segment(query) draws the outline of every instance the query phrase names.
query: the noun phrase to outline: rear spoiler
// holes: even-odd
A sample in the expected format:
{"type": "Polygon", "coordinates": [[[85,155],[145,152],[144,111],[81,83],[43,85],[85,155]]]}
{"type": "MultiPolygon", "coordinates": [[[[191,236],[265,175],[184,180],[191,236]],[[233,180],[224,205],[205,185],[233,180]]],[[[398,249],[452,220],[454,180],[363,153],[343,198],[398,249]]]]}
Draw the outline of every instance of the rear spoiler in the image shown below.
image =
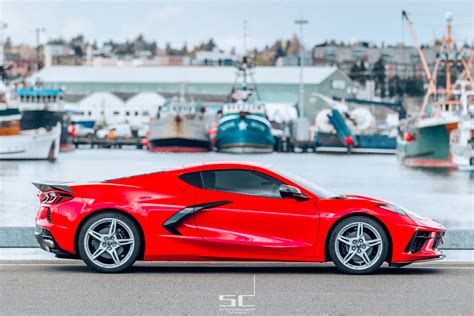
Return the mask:
{"type": "Polygon", "coordinates": [[[36,187],[42,192],[44,192],[54,190],[62,191],[70,193],[74,193],[72,189],[67,185],[63,183],[65,182],[60,182],[56,183],[31,183],[36,187]]]}

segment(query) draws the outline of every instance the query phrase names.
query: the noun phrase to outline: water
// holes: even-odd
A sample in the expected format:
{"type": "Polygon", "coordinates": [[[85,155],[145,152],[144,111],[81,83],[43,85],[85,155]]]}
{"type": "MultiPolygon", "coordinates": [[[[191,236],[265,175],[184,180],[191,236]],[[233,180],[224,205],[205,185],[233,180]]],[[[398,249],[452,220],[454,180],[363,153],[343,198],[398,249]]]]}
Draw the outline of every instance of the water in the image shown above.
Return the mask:
{"type": "Polygon", "coordinates": [[[191,154],[176,154],[170,153],[158,154],[135,150],[98,150],[81,149],[70,153],[61,154],[55,164],[47,161],[0,161],[0,226],[34,226],[34,218],[38,207],[37,190],[30,182],[45,180],[90,181],[107,179],[142,173],[152,172],[158,169],[179,166],[186,164],[213,161],[227,161],[232,160],[260,162],[284,168],[312,180],[318,184],[338,193],[350,193],[370,196],[394,202],[422,215],[435,218],[449,228],[474,228],[474,178],[471,173],[461,172],[432,172],[407,168],[400,165],[394,156],[372,155],[291,154],[276,153],[265,155],[237,155],[213,153],[191,154]]]}

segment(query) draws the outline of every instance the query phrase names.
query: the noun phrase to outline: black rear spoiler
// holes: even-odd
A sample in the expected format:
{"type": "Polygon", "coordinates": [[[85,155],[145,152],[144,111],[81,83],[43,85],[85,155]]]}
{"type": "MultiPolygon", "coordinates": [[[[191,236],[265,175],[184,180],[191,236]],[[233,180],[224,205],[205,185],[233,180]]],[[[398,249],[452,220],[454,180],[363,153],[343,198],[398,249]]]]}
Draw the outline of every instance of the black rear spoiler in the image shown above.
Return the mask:
{"type": "Polygon", "coordinates": [[[34,183],[32,184],[36,187],[42,192],[54,190],[62,191],[70,193],[73,193],[73,190],[67,185],[62,182],[57,182],[59,183],[34,183]]]}

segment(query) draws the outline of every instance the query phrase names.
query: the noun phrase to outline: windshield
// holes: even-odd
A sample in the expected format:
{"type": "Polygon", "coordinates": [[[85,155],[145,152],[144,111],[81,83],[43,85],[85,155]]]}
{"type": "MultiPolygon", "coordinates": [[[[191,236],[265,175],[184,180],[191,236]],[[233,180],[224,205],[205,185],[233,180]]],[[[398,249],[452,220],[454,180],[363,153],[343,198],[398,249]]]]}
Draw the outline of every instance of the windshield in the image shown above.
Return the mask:
{"type": "Polygon", "coordinates": [[[308,180],[285,170],[277,167],[272,167],[269,169],[286,178],[295,183],[301,186],[320,198],[327,199],[338,195],[336,194],[324,188],[323,188],[308,180]]]}

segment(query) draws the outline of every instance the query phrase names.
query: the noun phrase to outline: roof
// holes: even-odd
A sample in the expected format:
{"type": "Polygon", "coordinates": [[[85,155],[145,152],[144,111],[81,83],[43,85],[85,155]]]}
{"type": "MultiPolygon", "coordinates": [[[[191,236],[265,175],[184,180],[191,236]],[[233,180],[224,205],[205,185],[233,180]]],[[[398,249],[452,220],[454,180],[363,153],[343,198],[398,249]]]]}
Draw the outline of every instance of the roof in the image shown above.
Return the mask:
{"type": "Polygon", "coordinates": [[[103,106],[110,106],[115,107],[120,106],[124,106],[125,104],[122,100],[113,94],[108,92],[95,92],[81,100],[82,101],[78,102],[79,106],[87,106],[91,105],[98,106],[96,105],[103,106]]]}
{"type": "Polygon", "coordinates": [[[192,164],[184,165],[183,168],[189,171],[220,169],[235,168],[253,168],[258,167],[267,169],[271,167],[270,166],[262,163],[245,161],[215,161],[211,162],[192,164]]]}
{"type": "MultiPolygon", "coordinates": [[[[236,69],[232,67],[187,66],[136,67],[105,67],[83,66],[50,66],[43,69],[29,78],[33,82],[39,80],[44,82],[65,83],[177,83],[181,84],[186,83],[206,84],[215,83],[231,84],[235,83],[236,69]]],[[[258,67],[254,68],[255,80],[258,84],[299,84],[299,67],[286,66],[284,67],[258,67]]],[[[337,67],[325,66],[313,66],[309,67],[303,67],[304,71],[303,81],[307,84],[318,84],[322,82],[338,70],[337,67]]]]}
{"type": "Polygon", "coordinates": [[[167,101],[164,97],[157,93],[153,92],[141,92],[127,100],[126,103],[127,106],[158,105],[162,105],[167,101]]]}
{"type": "Polygon", "coordinates": [[[45,89],[24,88],[20,89],[17,89],[15,93],[19,96],[58,96],[62,94],[62,91],[58,89],[45,89]]]}

